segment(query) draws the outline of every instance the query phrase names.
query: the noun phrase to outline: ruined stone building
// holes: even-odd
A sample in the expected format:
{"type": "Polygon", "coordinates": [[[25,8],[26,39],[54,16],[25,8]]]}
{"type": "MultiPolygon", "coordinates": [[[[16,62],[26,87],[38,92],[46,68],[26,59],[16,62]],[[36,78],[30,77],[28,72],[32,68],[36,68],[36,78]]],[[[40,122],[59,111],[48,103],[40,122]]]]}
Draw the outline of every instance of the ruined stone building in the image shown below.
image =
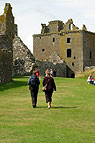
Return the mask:
{"type": "Polygon", "coordinates": [[[13,46],[14,30],[16,26],[14,23],[14,17],[12,13],[12,8],[10,4],[8,3],[5,4],[4,12],[0,17],[0,83],[5,82],[11,81],[12,79],[12,71],[13,55],[13,48],[12,44],[13,46]]]}
{"type": "Polygon", "coordinates": [[[29,74],[35,61],[35,59],[31,52],[28,48],[18,36],[18,29],[16,24],[14,24],[14,17],[12,13],[12,8],[10,4],[8,3],[5,4],[4,12],[0,17],[0,83],[7,82],[12,80],[12,75],[24,75],[29,74]]]}
{"type": "MultiPolygon", "coordinates": [[[[74,77],[75,74],[83,71],[86,66],[95,66],[95,33],[87,31],[85,24],[81,30],[76,26],[74,24],[72,19],[70,19],[65,23],[62,22],[64,21],[50,21],[48,25],[44,24],[41,24],[42,26],[41,34],[37,34],[33,35],[33,53],[34,55],[36,60],[41,61],[46,61],[50,60],[50,56],[55,52],[57,56],[59,56],[62,61],[63,59],[64,63],[62,63],[67,65],[61,70],[65,70],[66,72],[62,71],[67,74],[64,75],[64,73],[62,76],[70,77],[74,77]]],[[[56,67],[59,68],[61,67],[56,67]]]]}

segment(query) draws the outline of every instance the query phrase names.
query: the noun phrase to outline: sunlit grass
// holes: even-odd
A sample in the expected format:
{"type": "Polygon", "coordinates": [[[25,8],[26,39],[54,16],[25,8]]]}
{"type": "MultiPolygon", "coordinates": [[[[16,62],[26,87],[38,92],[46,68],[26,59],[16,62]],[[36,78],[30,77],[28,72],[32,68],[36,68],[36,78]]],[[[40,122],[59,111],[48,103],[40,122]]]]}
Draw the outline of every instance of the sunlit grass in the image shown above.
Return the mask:
{"type": "Polygon", "coordinates": [[[21,78],[14,78],[12,82],[5,84],[0,85],[0,143],[94,143],[95,141],[95,86],[91,85],[88,85],[85,78],[78,79],[60,78],[55,78],[55,81],[57,86],[57,90],[53,95],[52,109],[47,109],[47,105],[45,102],[45,98],[44,94],[41,89],[42,89],[42,79],[41,81],[38,98],[38,102],[36,110],[32,108],[31,100],[29,91],[27,83],[29,77],[23,77],[21,78]]]}

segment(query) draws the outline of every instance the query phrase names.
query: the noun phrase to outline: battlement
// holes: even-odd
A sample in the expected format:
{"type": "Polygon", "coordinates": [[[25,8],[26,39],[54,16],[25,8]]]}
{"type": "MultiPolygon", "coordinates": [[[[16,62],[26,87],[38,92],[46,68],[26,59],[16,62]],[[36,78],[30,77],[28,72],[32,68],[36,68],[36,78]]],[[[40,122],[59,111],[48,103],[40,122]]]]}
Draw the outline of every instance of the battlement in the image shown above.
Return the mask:
{"type": "Polygon", "coordinates": [[[48,25],[44,24],[40,24],[42,25],[41,34],[44,35],[54,33],[62,33],[73,32],[82,30],[87,31],[87,29],[85,25],[83,25],[82,29],[80,29],[76,26],[74,24],[72,19],[67,19],[69,20],[65,23],[62,22],[64,21],[58,20],[48,22],[49,24],[48,25]]]}
{"type": "Polygon", "coordinates": [[[59,24],[64,22],[60,20],[57,20],[48,22],[50,24],[54,24],[58,23],[59,24]]]}
{"type": "Polygon", "coordinates": [[[56,21],[50,21],[48,25],[46,27],[46,24],[41,24],[42,26],[41,34],[54,33],[56,33],[60,32],[61,29],[62,31],[64,23],[63,22],[59,20],[54,20],[56,21]]]}

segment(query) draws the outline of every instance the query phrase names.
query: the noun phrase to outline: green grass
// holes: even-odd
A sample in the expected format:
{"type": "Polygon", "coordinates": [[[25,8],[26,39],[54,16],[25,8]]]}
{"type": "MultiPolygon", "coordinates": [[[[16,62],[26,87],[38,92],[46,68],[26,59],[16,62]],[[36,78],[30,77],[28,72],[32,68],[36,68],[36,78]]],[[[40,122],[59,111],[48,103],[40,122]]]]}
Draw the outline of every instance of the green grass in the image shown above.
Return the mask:
{"type": "Polygon", "coordinates": [[[38,102],[36,110],[32,108],[30,94],[28,88],[27,82],[29,77],[23,77],[21,78],[14,78],[12,82],[0,85],[0,143],[95,143],[95,86],[91,85],[88,85],[85,78],[78,78],[74,79],[64,78],[55,78],[55,81],[57,86],[57,90],[53,95],[52,109],[47,109],[47,105],[45,102],[45,97],[43,92],[41,91],[42,87],[42,79],[41,81],[39,93],[38,98],[38,102]]]}

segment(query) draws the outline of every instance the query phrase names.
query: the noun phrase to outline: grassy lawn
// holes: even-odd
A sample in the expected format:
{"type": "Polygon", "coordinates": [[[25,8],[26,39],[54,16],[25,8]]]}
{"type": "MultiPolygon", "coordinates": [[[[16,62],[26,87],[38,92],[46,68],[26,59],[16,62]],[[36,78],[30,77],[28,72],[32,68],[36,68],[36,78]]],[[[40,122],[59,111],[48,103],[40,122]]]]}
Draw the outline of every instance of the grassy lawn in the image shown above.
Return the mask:
{"type": "Polygon", "coordinates": [[[27,82],[29,77],[23,77],[21,78],[14,78],[12,82],[5,84],[0,85],[0,143],[95,143],[95,86],[91,85],[88,85],[85,78],[78,78],[74,79],[64,78],[55,78],[55,81],[57,86],[57,90],[53,95],[52,109],[47,109],[47,105],[45,102],[45,98],[44,94],[41,90],[42,86],[42,79],[41,81],[39,93],[38,98],[38,102],[36,110],[32,108],[30,94],[28,88],[27,82]]]}

